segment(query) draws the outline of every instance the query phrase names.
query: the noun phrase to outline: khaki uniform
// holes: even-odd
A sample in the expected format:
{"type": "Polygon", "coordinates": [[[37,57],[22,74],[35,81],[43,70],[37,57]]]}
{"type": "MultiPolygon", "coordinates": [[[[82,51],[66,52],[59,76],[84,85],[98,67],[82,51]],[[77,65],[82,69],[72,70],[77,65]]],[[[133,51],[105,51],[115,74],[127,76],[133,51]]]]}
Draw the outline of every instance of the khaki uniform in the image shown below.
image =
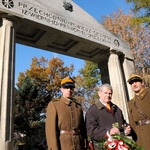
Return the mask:
{"type": "Polygon", "coordinates": [[[46,136],[47,140],[48,150],[84,150],[84,139],[86,139],[85,125],[84,122],[83,113],[81,105],[73,100],[69,101],[69,100],[63,97],[60,100],[52,101],[48,104],[47,112],[46,125],[46,136]],[[75,131],[76,134],[72,134],[72,131],[75,131]],[[68,134],[66,133],[67,131],[68,133],[68,134]]]}
{"type": "Polygon", "coordinates": [[[145,124],[141,125],[139,124],[139,120],[143,120],[146,119],[146,116],[149,117],[149,121],[150,119],[150,89],[144,89],[139,95],[135,95],[135,96],[130,102],[129,100],[129,104],[130,118],[129,116],[131,126],[132,126],[136,133],[138,138],[137,143],[140,146],[144,146],[145,150],[149,150],[150,148],[150,124],[145,124]],[[135,108],[134,102],[136,102],[136,104],[141,111],[142,109],[142,112],[147,116],[142,115],[138,112],[136,106],[135,108]]]}

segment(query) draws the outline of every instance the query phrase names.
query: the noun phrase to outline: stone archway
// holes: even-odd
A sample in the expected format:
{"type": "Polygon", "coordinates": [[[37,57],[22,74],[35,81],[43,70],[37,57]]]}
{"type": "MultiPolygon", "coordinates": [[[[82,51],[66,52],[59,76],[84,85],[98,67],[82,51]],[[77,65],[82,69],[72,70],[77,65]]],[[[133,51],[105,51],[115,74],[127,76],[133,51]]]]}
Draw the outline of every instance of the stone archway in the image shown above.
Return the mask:
{"type": "Polygon", "coordinates": [[[102,78],[102,82],[110,82],[114,89],[113,102],[115,103],[122,109],[126,119],[128,120],[128,116],[126,103],[128,99],[132,97],[132,92],[126,82],[127,79],[130,74],[134,70],[132,57],[128,43],[127,43],[107,30],[92,17],[72,1],[70,0],[66,2],[62,0],[42,0],[33,0],[35,1],[27,0],[1,0],[0,7],[0,136],[0,149],[5,150],[13,150],[13,101],[14,78],[15,54],[15,43],[18,43],[62,54],[98,63],[101,70],[102,78]]]}

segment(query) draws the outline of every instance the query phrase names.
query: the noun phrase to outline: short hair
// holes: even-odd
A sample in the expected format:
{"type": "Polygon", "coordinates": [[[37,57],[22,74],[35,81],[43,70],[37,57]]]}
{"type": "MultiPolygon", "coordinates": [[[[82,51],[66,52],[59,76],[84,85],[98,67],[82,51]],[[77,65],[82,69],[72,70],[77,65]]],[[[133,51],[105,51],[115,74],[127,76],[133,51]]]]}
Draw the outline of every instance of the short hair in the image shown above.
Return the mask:
{"type": "Polygon", "coordinates": [[[99,91],[103,91],[104,88],[108,88],[109,89],[113,92],[112,86],[110,84],[106,83],[104,84],[103,84],[99,87],[99,91]]]}

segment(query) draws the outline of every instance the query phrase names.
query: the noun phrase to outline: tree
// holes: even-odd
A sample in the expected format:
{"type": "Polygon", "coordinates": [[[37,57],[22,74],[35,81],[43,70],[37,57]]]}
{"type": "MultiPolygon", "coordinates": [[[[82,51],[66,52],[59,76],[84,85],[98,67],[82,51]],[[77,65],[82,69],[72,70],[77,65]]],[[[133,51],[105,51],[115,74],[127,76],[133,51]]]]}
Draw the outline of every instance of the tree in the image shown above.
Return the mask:
{"type": "Polygon", "coordinates": [[[64,62],[58,58],[53,58],[49,61],[43,57],[39,58],[41,59],[39,61],[36,57],[32,59],[32,63],[30,69],[26,70],[26,72],[24,73],[20,73],[19,78],[18,76],[18,81],[17,85],[19,86],[21,85],[23,80],[24,80],[26,76],[28,76],[33,79],[33,80],[38,86],[40,90],[40,91],[45,93],[44,97],[47,97],[47,94],[51,93],[51,96],[59,97],[60,92],[59,94],[60,83],[62,79],[63,78],[68,75],[72,73],[74,69],[73,63],[72,65],[71,63],[70,68],[66,66],[64,66],[64,62]]]}
{"type": "Polygon", "coordinates": [[[98,98],[97,91],[97,84],[98,86],[101,82],[99,81],[101,80],[100,69],[98,68],[98,64],[88,61],[85,61],[85,63],[84,68],[80,69],[79,72],[80,73],[76,78],[77,83],[78,83],[76,87],[77,87],[78,91],[79,94],[80,92],[80,96],[82,99],[83,104],[85,111],[86,111],[89,106],[89,105],[93,104],[96,99],[98,98]]]}
{"type": "Polygon", "coordinates": [[[15,115],[15,120],[14,118],[15,124],[15,129],[19,129],[19,131],[23,132],[29,129],[31,125],[30,122],[33,121],[39,121],[40,119],[40,114],[42,109],[43,109],[41,101],[39,104],[40,99],[42,98],[39,94],[38,90],[38,86],[35,84],[33,84],[32,80],[27,76],[23,81],[21,86],[16,89],[15,96],[16,97],[15,102],[15,111],[14,109],[15,115]]]}
{"type": "Polygon", "coordinates": [[[15,140],[16,145],[22,145],[26,144],[27,147],[28,145],[28,149],[33,149],[31,148],[35,146],[36,141],[41,140],[45,137],[43,136],[45,135],[38,137],[37,131],[38,133],[39,129],[44,127],[44,121],[42,121],[42,117],[41,114],[43,109],[48,102],[43,99],[41,94],[38,89],[38,86],[34,83],[32,81],[28,76],[26,76],[21,85],[21,86],[15,89],[15,95],[14,114],[15,115],[14,120],[15,137],[19,137],[15,140]]]}
{"type": "Polygon", "coordinates": [[[136,73],[138,73],[142,75],[142,69],[145,68],[149,68],[150,66],[150,46],[149,48],[150,42],[149,38],[150,32],[149,27],[146,27],[142,25],[138,26],[133,26],[131,21],[133,17],[132,14],[127,14],[125,15],[122,10],[118,10],[118,11],[116,14],[114,11],[113,16],[114,17],[107,16],[109,17],[104,17],[104,19],[103,23],[106,28],[112,32],[118,35],[124,40],[130,44],[131,51],[134,59],[134,64],[136,73]]]}
{"type": "Polygon", "coordinates": [[[136,15],[133,20],[135,24],[145,23],[150,24],[150,0],[125,0],[130,3],[132,2],[134,5],[134,6],[133,10],[136,15]]]}

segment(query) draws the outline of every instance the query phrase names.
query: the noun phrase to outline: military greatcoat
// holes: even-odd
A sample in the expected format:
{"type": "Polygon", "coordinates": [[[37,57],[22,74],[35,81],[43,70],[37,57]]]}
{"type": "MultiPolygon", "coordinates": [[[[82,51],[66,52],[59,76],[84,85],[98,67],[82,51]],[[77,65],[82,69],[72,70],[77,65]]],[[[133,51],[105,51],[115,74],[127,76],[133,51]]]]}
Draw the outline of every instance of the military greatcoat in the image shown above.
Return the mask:
{"type": "Polygon", "coordinates": [[[46,125],[46,136],[48,148],[48,150],[83,150],[85,149],[84,145],[84,141],[86,138],[86,130],[84,120],[83,113],[81,105],[74,100],[69,100],[63,97],[60,100],[52,101],[48,104],[47,110],[46,125]],[[75,135],[71,134],[61,134],[62,129],[64,131],[70,131],[74,130],[79,131],[79,134],[75,135]]]}
{"type": "Polygon", "coordinates": [[[143,120],[145,120],[147,117],[150,121],[150,89],[144,89],[139,95],[135,95],[135,97],[131,100],[129,102],[129,108],[130,116],[129,118],[131,126],[133,127],[136,133],[138,138],[137,143],[140,146],[144,146],[144,149],[146,150],[150,150],[150,124],[139,124],[140,122],[138,121],[143,120]],[[143,112],[138,112],[138,109],[143,112]],[[136,107],[135,105],[136,103],[136,107]]]}

